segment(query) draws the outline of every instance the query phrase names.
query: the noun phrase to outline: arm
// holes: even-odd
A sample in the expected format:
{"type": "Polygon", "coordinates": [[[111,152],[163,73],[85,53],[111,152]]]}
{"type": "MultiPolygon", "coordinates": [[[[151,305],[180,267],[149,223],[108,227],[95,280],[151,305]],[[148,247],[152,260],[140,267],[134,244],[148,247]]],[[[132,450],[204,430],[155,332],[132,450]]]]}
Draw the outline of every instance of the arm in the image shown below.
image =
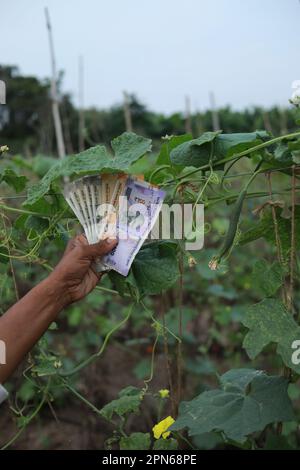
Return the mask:
{"type": "Polygon", "coordinates": [[[94,245],[88,245],[86,239],[81,235],[70,242],[62,259],[50,275],[35,287],[0,318],[0,340],[4,341],[6,346],[6,365],[0,365],[0,385],[8,378],[18,365],[56,318],[61,310],[70,304],[83,298],[95,287],[101,276],[93,271],[92,264],[95,259],[102,256],[112,250],[116,244],[116,240],[107,239],[94,245]]]}

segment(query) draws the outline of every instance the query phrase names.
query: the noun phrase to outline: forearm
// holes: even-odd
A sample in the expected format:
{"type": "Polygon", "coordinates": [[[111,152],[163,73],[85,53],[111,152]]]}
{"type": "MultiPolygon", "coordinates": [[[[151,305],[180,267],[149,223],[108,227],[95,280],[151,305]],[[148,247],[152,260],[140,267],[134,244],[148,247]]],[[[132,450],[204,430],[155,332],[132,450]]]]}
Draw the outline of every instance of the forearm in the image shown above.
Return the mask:
{"type": "Polygon", "coordinates": [[[6,312],[0,319],[0,340],[4,341],[6,348],[6,365],[0,365],[0,385],[8,378],[25,356],[32,348],[54,320],[67,303],[64,291],[62,286],[48,279],[46,279],[35,287],[17,303],[6,312]]]}

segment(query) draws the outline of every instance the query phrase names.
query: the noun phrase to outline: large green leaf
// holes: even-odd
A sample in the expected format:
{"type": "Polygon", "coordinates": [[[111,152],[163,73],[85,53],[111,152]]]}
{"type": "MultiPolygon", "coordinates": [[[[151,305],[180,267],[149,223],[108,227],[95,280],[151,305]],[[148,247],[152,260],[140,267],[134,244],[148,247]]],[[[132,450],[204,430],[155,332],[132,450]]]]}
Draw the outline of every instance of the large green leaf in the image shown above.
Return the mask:
{"type": "Polygon", "coordinates": [[[300,328],[292,316],[287,310],[281,301],[276,299],[268,298],[254,305],[249,308],[243,321],[243,323],[249,330],[244,339],[243,345],[251,359],[254,359],[269,343],[277,343],[277,351],[281,356],[286,365],[300,374],[300,365],[292,363],[292,355],[294,351],[292,347],[293,342],[300,339],[300,328]]]}
{"type": "Polygon", "coordinates": [[[268,424],[294,420],[294,415],[287,392],[288,382],[284,377],[268,376],[262,371],[257,371],[249,369],[240,369],[227,372],[221,378],[221,388],[204,392],[190,402],[181,402],[178,418],[169,431],[187,428],[190,436],[212,431],[223,432],[228,439],[241,443],[245,442],[248,436],[265,428],[268,424]]]}
{"type": "Polygon", "coordinates": [[[243,152],[243,151],[255,146],[270,138],[268,132],[264,131],[254,131],[256,132],[248,133],[220,134],[216,138],[214,148],[214,153],[217,155],[218,159],[229,157],[237,153],[243,152]]]}
{"type": "Polygon", "coordinates": [[[150,435],[151,434],[147,433],[135,432],[126,437],[122,437],[120,441],[120,450],[148,450],[150,447],[151,442],[150,435]]]}
{"type": "Polygon", "coordinates": [[[151,140],[137,135],[133,133],[125,132],[120,136],[113,140],[111,144],[115,154],[111,155],[104,146],[100,145],[91,148],[76,155],[67,157],[54,165],[46,174],[39,183],[29,188],[28,194],[27,205],[32,205],[41,198],[49,191],[51,183],[61,176],[65,176],[80,175],[98,173],[102,171],[110,172],[115,171],[121,171],[125,172],[129,169],[130,165],[136,161],[146,153],[151,150],[151,140]]]}
{"type": "Polygon", "coordinates": [[[269,297],[275,294],[282,284],[283,282],[283,270],[279,262],[277,260],[272,264],[263,259],[257,261],[254,265],[252,274],[251,278],[254,288],[258,291],[265,297],[269,297]]]}
{"type": "Polygon", "coordinates": [[[261,143],[269,137],[268,133],[264,131],[255,131],[257,132],[247,133],[223,134],[219,132],[206,132],[198,138],[182,144],[176,147],[171,153],[171,161],[175,164],[180,165],[200,167],[209,163],[211,151],[213,150],[213,162],[229,157],[235,154],[251,148],[261,143]]]}
{"type": "Polygon", "coordinates": [[[280,167],[284,168],[286,166],[290,166],[294,163],[299,164],[300,152],[300,140],[293,140],[291,141],[282,141],[278,144],[273,153],[274,158],[270,160],[270,164],[276,166],[276,163],[280,167]]]}
{"type": "Polygon", "coordinates": [[[161,147],[160,152],[157,158],[157,165],[171,165],[170,152],[177,147],[182,144],[186,142],[191,141],[192,137],[191,134],[184,134],[182,135],[170,136],[168,140],[165,141],[161,147]]]}
{"type": "Polygon", "coordinates": [[[221,132],[206,132],[196,139],[191,140],[183,143],[181,145],[177,146],[171,151],[170,156],[171,162],[176,165],[191,166],[199,167],[208,163],[210,158],[212,142],[216,139],[216,136],[221,132]]]}
{"type": "MultiPolygon", "coordinates": [[[[242,234],[239,239],[239,244],[243,245],[261,238],[263,238],[270,243],[274,245],[276,244],[276,236],[271,208],[267,208],[264,212],[258,223],[252,225],[250,229],[242,234]]],[[[291,245],[291,218],[285,218],[282,214],[282,208],[275,207],[278,231],[283,252],[286,257],[289,253],[291,245]]],[[[295,209],[295,235],[296,250],[300,249],[300,205],[297,205],[295,209]]]]}
{"type": "Polygon", "coordinates": [[[137,292],[138,296],[151,295],[157,294],[169,288],[175,283],[178,278],[179,274],[177,255],[177,244],[170,242],[154,242],[147,245],[144,245],[137,255],[134,261],[129,275],[126,277],[111,272],[110,277],[118,290],[122,295],[127,291],[129,285],[137,292]]]}

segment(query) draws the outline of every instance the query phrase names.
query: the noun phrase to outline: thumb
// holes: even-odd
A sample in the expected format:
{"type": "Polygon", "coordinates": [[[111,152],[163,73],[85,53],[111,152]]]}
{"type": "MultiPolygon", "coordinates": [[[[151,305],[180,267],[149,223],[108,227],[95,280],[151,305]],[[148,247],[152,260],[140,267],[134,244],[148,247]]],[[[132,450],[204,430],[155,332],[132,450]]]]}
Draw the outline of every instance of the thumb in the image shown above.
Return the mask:
{"type": "Polygon", "coordinates": [[[95,244],[82,246],[84,257],[86,257],[90,259],[94,259],[95,258],[100,257],[110,252],[117,244],[117,239],[108,238],[106,239],[101,241],[95,244]]]}

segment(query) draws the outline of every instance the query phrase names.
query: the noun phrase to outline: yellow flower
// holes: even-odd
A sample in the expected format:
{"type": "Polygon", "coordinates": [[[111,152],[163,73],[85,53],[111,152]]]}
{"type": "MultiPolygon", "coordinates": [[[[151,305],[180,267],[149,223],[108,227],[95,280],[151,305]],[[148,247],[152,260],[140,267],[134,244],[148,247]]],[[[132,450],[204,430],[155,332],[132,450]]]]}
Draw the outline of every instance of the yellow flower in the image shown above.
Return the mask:
{"type": "Polygon", "coordinates": [[[161,421],[153,427],[152,432],[153,430],[154,437],[155,439],[159,439],[162,435],[163,439],[165,439],[170,435],[170,431],[167,431],[168,429],[175,421],[171,416],[168,416],[168,417],[161,421]]]}
{"type": "Polygon", "coordinates": [[[168,398],[169,396],[169,390],[167,389],[161,389],[160,391],[159,389],[159,394],[161,398],[168,398]]]}

